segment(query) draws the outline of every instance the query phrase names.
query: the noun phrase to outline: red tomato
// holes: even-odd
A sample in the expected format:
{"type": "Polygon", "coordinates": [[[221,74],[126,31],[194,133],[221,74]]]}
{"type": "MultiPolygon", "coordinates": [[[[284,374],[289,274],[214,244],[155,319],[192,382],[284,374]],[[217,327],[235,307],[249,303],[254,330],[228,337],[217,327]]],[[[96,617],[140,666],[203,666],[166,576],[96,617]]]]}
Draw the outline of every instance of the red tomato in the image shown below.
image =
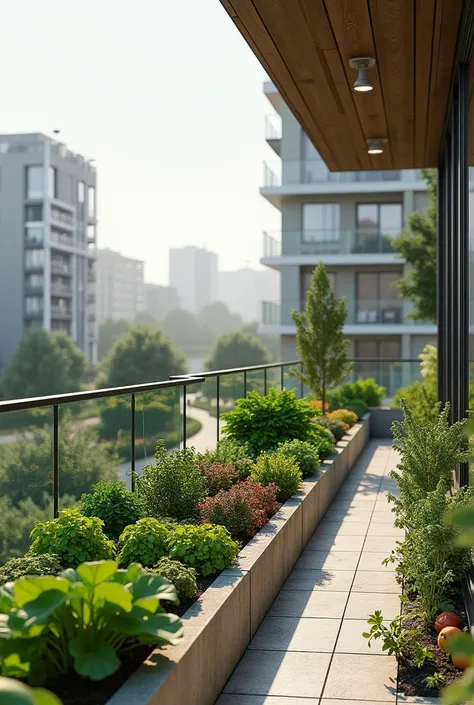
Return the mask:
{"type": "Polygon", "coordinates": [[[450,626],[457,627],[459,630],[461,627],[461,623],[457,615],[451,612],[443,612],[436,618],[435,623],[435,628],[438,633],[446,627],[450,626]]]}

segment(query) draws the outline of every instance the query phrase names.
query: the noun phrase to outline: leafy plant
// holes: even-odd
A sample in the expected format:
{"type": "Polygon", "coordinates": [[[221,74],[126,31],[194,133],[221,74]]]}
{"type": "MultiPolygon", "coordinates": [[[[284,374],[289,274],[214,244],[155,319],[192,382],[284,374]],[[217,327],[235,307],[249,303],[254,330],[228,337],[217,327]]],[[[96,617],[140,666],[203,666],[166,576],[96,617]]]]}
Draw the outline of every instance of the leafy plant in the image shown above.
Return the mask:
{"type": "Polygon", "coordinates": [[[318,420],[318,424],[329,430],[335,438],[337,440],[341,440],[346,433],[346,429],[345,425],[343,421],[326,417],[322,417],[318,420]]]}
{"type": "Polygon", "coordinates": [[[196,576],[196,570],[183,564],[182,562],[176,560],[172,560],[166,557],[162,557],[152,568],[146,568],[142,571],[146,574],[154,574],[159,575],[170,583],[175,587],[180,600],[190,599],[196,596],[198,590],[196,576]]]}
{"type": "Polygon", "coordinates": [[[199,511],[202,522],[223,525],[236,540],[245,540],[251,538],[269,519],[280,507],[276,499],[278,488],[273,484],[264,487],[250,479],[237,484],[228,491],[221,491],[214,497],[208,498],[199,505],[199,511]]]}
{"type": "Polygon", "coordinates": [[[306,311],[292,311],[292,317],[296,327],[296,345],[299,358],[303,364],[303,371],[292,371],[297,378],[312,390],[322,403],[322,409],[326,409],[327,392],[330,387],[337,384],[347,376],[353,365],[348,361],[349,341],[342,331],[347,315],[345,299],[336,297],[332,291],[324,263],[319,262],[312,275],[311,287],[307,294],[306,311]]]}
{"type": "Polygon", "coordinates": [[[205,577],[222,570],[232,563],[239,551],[239,546],[231,537],[229,533],[223,526],[208,524],[203,524],[198,526],[192,525],[178,526],[170,533],[167,544],[170,558],[179,560],[193,567],[205,577]]]}
{"type": "Polygon", "coordinates": [[[196,515],[196,506],[206,495],[206,481],[198,463],[199,458],[193,448],[174,451],[168,454],[163,440],[157,442],[155,455],[156,463],[145,467],[142,475],[136,475],[136,488],[138,495],[144,504],[148,515],[155,517],[168,517],[180,520],[190,519],[196,515]]]}
{"type": "Polygon", "coordinates": [[[256,456],[261,452],[273,449],[286,440],[309,440],[314,437],[314,429],[310,419],[315,415],[304,400],[296,400],[293,390],[277,392],[273,387],[265,397],[253,392],[246,397],[238,400],[234,410],[223,415],[226,422],[224,432],[233,440],[238,443],[246,443],[252,456],[256,456]]]}
{"type": "Polygon", "coordinates": [[[386,388],[377,384],[373,378],[360,379],[360,378],[353,382],[344,384],[331,391],[329,395],[330,404],[332,409],[347,407],[348,405],[362,402],[367,407],[379,407],[386,395],[386,388]]]}
{"type": "Polygon", "coordinates": [[[239,473],[233,465],[229,464],[224,465],[218,462],[215,462],[211,464],[201,464],[202,471],[206,480],[207,489],[210,496],[215,496],[220,490],[227,490],[231,488],[239,478],[239,473]]]}
{"type": "Polygon", "coordinates": [[[201,463],[208,465],[215,463],[220,463],[224,465],[232,465],[238,471],[240,480],[244,480],[249,476],[253,462],[248,445],[244,442],[237,442],[230,438],[224,438],[217,442],[216,449],[206,451],[201,457],[201,463]]]}
{"type": "Polygon", "coordinates": [[[438,690],[444,685],[446,680],[444,675],[440,672],[437,671],[431,675],[430,675],[423,679],[423,681],[429,688],[434,690],[438,690]]]}
{"type": "Polygon", "coordinates": [[[61,701],[52,693],[42,688],[31,688],[15,679],[0,677],[0,702],[4,705],[61,705],[61,701]]]}
{"type": "Polygon", "coordinates": [[[126,570],[119,570],[115,561],[99,561],[80,564],[76,569],[68,569],[59,577],[22,577],[14,583],[0,588],[0,609],[2,616],[2,637],[0,644],[0,660],[3,674],[37,683],[76,671],[80,676],[94,680],[102,680],[119,669],[121,654],[140,644],[175,644],[180,641],[183,631],[181,620],[174,615],[166,613],[160,604],[161,600],[177,601],[175,588],[159,576],[144,576],[139,565],[133,564],[126,570]]]}
{"type": "Polygon", "coordinates": [[[427,661],[432,660],[434,656],[434,654],[431,650],[426,647],[422,647],[418,642],[414,642],[413,647],[413,658],[418,669],[423,668],[427,661]]]}
{"type": "Polygon", "coordinates": [[[14,581],[24,576],[33,575],[57,575],[61,572],[63,568],[58,556],[54,554],[44,554],[36,556],[25,556],[22,558],[13,558],[0,568],[0,585],[10,581],[14,581]]]}
{"type": "Polygon", "coordinates": [[[329,413],[327,416],[330,420],[340,420],[349,427],[352,427],[358,420],[358,416],[353,412],[347,409],[339,409],[329,413]]]}
{"type": "Polygon", "coordinates": [[[431,387],[424,382],[416,380],[406,387],[400,389],[395,393],[393,401],[393,406],[398,407],[402,406],[402,402],[408,407],[418,423],[425,426],[436,420],[439,407],[436,386],[431,387]]]}
{"type": "Polygon", "coordinates": [[[127,490],[123,482],[118,481],[110,484],[101,482],[96,485],[92,494],[82,495],[82,513],[89,517],[98,517],[104,521],[104,532],[110,537],[117,540],[125,527],[136,522],[144,516],[144,506],[137,494],[127,490]]]}
{"type": "Polygon", "coordinates": [[[265,486],[271,484],[275,484],[278,488],[277,498],[279,502],[284,502],[297,492],[301,485],[302,475],[301,471],[295,459],[291,457],[287,457],[279,452],[276,452],[270,455],[261,455],[257,460],[252,470],[251,479],[260,484],[265,486]]]}
{"type": "Polygon", "coordinates": [[[384,623],[384,619],[381,610],[377,610],[369,616],[367,622],[370,627],[370,631],[362,634],[368,641],[369,648],[373,640],[382,639],[382,650],[390,655],[395,655],[398,659],[401,655],[405,655],[409,652],[411,640],[415,635],[415,630],[406,630],[402,625],[402,619],[399,615],[393,619],[388,626],[384,623]]]}
{"type": "Polygon", "coordinates": [[[295,459],[301,471],[303,478],[314,475],[317,469],[320,465],[320,460],[317,446],[313,442],[296,440],[287,441],[278,447],[278,452],[285,457],[295,459]]]}
{"type": "Polygon", "coordinates": [[[78,509],[67,509],[62,512],[58,518],[38,524],[31,532],[32,544],[29,551],[29,555],[47,554],[55,553],[63,565],[74,567],[80,563],[89,560],[98,560],[110,558],[114,555],[115,548],[113,542],[107,539],[102,530],[104,521],[95,517],[90,518],[82,515],[78,509]]]}
{"type": "Polygon", "coordinates": [[[142,518],[135,524],[130,525],[126,527],[120,536],[119,541],[119,548],[118,561],[121,566],[126,566],[134,562],[136,562],[148,567],[154,566],[159,559],[166,555],[167,550],[166,546],[170,531],[168,527],[155,518],[142,518]]]}

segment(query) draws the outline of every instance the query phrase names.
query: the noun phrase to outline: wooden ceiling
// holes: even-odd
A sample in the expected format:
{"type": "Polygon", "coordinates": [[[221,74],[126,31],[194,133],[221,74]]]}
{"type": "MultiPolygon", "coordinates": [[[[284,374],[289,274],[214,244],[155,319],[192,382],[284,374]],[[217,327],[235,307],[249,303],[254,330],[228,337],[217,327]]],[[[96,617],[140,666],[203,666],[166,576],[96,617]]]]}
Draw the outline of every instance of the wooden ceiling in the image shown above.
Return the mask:
{"type": "Polygon", "coordinates": [[[462,0],[221,0],[222,4],[274,82],[286,102],[332,171],[437,167],[441,143],[462,4],[462,0]],[[355,92],[352,87],[358,73],[348,65],[350,58],[366,56],[376,58],[376,66],[368,71],[375,90],[363,93],[355,92]],[[383,155],[368,156],[366,140],[375,137],[387,138],[383,155]]]}

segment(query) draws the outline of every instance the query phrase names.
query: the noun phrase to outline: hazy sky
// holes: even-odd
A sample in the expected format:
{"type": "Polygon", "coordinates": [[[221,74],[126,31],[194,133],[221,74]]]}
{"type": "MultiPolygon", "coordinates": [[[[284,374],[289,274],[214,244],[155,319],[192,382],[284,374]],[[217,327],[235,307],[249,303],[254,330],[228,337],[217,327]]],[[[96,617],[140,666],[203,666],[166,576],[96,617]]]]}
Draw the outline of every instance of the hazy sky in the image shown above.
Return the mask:
{"type": "Polygon", "coordinates": [[[0,133],[62,130],[60,137],[72,150],[97,160],[98,180],[99,243],[146,261],[146,279],[162,283],[168,282],[168,247],[187,244],[204,245],[218,253],[220,269],[235,269],[248,263],[257,266],[262,251],[262,230],[279,228],[279,213],[259,195],[263,159],[278,160],[264,142],[264,115],[273,111],[262,92],[264,71],[217,0],[0,0],[1,19],[0,42],[1,88],[0,133]]]}

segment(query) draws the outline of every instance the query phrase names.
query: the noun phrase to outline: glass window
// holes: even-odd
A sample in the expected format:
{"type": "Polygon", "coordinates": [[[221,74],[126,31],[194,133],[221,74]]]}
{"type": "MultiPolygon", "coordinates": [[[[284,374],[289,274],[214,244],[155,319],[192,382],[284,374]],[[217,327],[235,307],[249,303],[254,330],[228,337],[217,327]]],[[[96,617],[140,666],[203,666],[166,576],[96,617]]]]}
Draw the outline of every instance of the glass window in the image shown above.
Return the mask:
{"type": "Polygon", "coordinates": [[[403,227],[403,221],[402,204],[380,204],[380,230],[383,235],[394,236],[400,233],[403,227]]]}
{"type": "Polygon", "coordinates": [[[378,204],[357,204],[357,228],[365,230],[371,229],[378,230],[378,204]]]}
{"type": "Polygon", "coordinates": [[[53,167],[49,167],[48,184],[48,196],[51,198],[57,198],[57,170],[53,167]]]}
{"type": "Polygon", "coordinates": [[[95,225],[88,225],[87,228],[87,236],[90,241],[91,241],[95,240],[96,234],[96,230],[95,225]]]}
{"type": "Polygon", "coordinates": [[[400,278],[400,272],[358,272],[356,282],[357,289],[356,306],[356,323],[400,323],[401,317],[401,301],[398,290],[394,286],[395,281],[400,278]]]}
{"type": "Polygon", "coordinates": [[[30,205],[25,207],[25,222],[42,222],[43,218],[43,205],[30,205]]]}
{"type": "Polygon", "coordinates": [[[35,226],[25,227],[25,238],[26,242],[31,243],[35,243],[42,244],[44,239],[44,230],[42,226],[33,225],[35,226]]]}
{"type": "Polygon", "coordinates": [[[36,313],[41,312],[43,304],[42,298],[38,297],[26,297],[25,302],[26,313],[36,313]]]}
{"type": "Polygon", "coordinates": [[[42,268],[44,265],[44,249],[32,249],[25,251],[25,266],[28,267],[42,268]]]}
{"type": "Polygon", "coordinates": [[[91,186],[88,189],[88,213],[89,217],[95,217],[95,188],[91,186]]]}
{"type": "Polygon", "coordinates": [[[43,166],[39,165],[26,166],[26,198],[42,198],[44,195],[44,175],[43,166]]]}
{"type": "Polygon", "coordinates": [[[85,184],[83,181],[79,181],[78,184],[78,203],[84,203],[85,199],[85,184]]]}
{"type": "Polygon", "coordinates": [[[311,203],[309,204],[303,204],[303,211],[302,215],[303,227],[303,242],[307,242],[336,241],[340,239],[340,203],[311,203]]]}

